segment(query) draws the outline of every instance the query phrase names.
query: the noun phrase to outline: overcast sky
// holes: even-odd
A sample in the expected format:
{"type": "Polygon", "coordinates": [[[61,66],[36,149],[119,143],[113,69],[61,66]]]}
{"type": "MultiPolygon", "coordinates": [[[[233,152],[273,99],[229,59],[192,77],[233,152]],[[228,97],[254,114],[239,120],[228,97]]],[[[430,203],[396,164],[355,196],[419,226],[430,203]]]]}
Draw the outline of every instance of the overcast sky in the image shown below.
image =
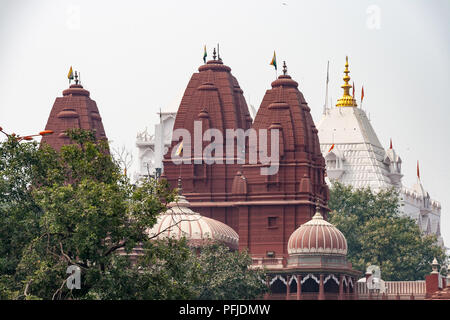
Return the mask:
{"type": "Polygon", "coordinates": [[[422,182],[432,197],[442,203],[442,220],[441,229],[446,245],[450,246],[450,125],[450,4],[449,0],[347,1],[294,1],[290,0],[252,1],[136,1],[41,1],[0,0],[0,125],[7,131],[25,135],[44,129],[54,100],[68,87],[67,74],[70,66],[81,72],[82,83],[97,103],[108,138],[117,147],[124,145],[138,157],[135,145],[136,133],[148,127],[150,133],[159,119],[156,114],[185,89],[191,75],[202,64],[203,46],[207,46],[210,59],[212,47],[219,43],[223,62],[231,67],[247,99],[257,109],[275,74],[269,63],[275,49],[279,66],[286,59],[289,74],[297,81],[310,107],[315,122],[319,122],[324,102],[327,60],[330,61],[330,95],[334,101],[340,96],[345,56],[349,55],[350,75],[355,83],[358,102],[362,84],[365,91],[364,106],[370,115],[372,124],[382,144],[387,148],[392,137],[394,147],[403,159],[404,184],[411,186],[416,180],[416,160],[420,161],[422,182]]]}

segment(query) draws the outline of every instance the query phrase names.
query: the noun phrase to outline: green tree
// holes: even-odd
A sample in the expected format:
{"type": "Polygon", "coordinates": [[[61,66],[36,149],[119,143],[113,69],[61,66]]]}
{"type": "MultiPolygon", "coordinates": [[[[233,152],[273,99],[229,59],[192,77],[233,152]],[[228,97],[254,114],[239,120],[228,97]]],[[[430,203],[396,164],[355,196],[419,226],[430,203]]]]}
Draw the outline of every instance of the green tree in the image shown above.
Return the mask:
{"type": "MultiPolygon", "coordinates": [[[[59,153],[47,146],[38,148],[36,143],[19,143],[12,138],[1,144],[0,180],[1,225],[1,274],[2,298],[37,297],[47,299],[73,297],[84,297],[102,276],[111,272],[118,263],[114,253],[123,247],[127,252],[146,238],[145,229],[154,224],[159,213],[166,209],[164,204],[174,200],[174,194],[165,182],[147,181],[137,187],[132,186],[109,154],[107,141],[96,141],[93,131],[71,130],[66,132],[75,144],[62,147],[59,153]],[[79,265],[83,275],[82,290],[69,291],[64,284],[67,277],[66,270],[69,265],[79,265]]],[[[118,285],[122,279],[117,278],[118,285]]]]}
{"type": "Polygon", "coordinates": [[[0,144],[0,215],[0,299],[194,299],[198,298],[223,299],[254,298],[264,289],[259,279],[261,272],[249,269],[250,259],[246,253],[231,252],[219,244],[208,246],[198,255],[189,247],[185,240],[151,241],[144,230],[154,225],[160,212],[166,210],[165,204],[174,200],[175,194],[166,181],[147,180],[136,186],[131,185],[127,177],[123,175],[119,165],[110,157],[107,141],[96,141],[94,133],[81,130],[71,130],[66,132],[74,144],[62,147],[59,153],[47,146],[38,147],[37,143],[19,143],[12,139],[0,144]],[[81,290],[69,290],[66,286],[66,268],[71,265],[77,265],[81,270],[81,290]],[[144,249],[145,254],[134,265],[124,254],[139,246],[144,249]]]}
{"type": "Polygon", "coordinates": [[[247,252],[230,251],[227,247],[218,243],[213,243],[203,248],[197,260],[200,268],[201,280],[197,298],[204,300],[222,300],[245,299],[254,299],[267,292],[267,286],[263,280],[266,279],[265,271],[260,269],[250,269],[252,261],[247,252]]]}
{"type": "Polygon", "coordinates": [[[437,245],[435,235],[423,235],[414,220],[399,213],[399,196],[395,189],[382,190],[375,193],[370,188],[362,189],[355,189],[350,186],[345,186],[337,182],[330,188],[330,197],[329,206],[331,210],[329,220],[346,236],[348,247],[348,253],[347,257],[355,269],[365,272],[367,266],[372,264],[377,265],[381,268],[383,280],[422,280],[431,270],[431,262],[435,256],[442,263],[445,259],[445,251],[437,245]]]}
{"type": "Polygon", "coordinates": [[[37,148],[37,143],[24,143],[20,144],[15,138],[9,136],[8,140],[0,144],[0,298],[5,299],[13,297],[17,293],[21,286],[14,277],[16,269],[25,246],[32,240],[34,235],[38,233],[39,227],[39,219],[42,212],[40,208],[35,202],[29,187],[32,182],[34,172],[33,168],[39,164],[39,158],[36,152],[37,148]]]}

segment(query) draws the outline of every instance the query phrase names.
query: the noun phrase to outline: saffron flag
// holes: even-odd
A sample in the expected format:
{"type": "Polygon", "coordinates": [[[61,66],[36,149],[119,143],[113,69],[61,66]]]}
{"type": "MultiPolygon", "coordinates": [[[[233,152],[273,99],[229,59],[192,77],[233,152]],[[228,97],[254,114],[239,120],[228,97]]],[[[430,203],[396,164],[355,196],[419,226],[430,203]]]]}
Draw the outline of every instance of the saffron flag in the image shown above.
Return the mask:
{"type": "Polygon", "coordinates": [[[182,154],[183,148],[183,141],[180,142],[182,143],[180,143],[176,152],[176,156],[180,156],[181,152],[182,154]]]}
{"type": "Polygon", "coordinates": [[[390,139],[390,149],[394,148],[392,146],[392,139],[390,139]]]}
{"type": "Polygon", "coordinates": [[[270,63],[271,66],[272,64],[275,68],[275,70],[277,70],[276,55],[274,50],[274,54],[272,59],[270,63]]]}
{"type": "Polygon", "coordinates": [[[364,89],[362,85],[361,99],[361,103],[362,103],[364,96],[364,89]]]}
{"type": "Polygon", "coordinates": [[[207,55],[206,44],[204,47],[204,52],[203,59],[204,63],[206,63],[206,59],[207,55]]]}
{"type": "Polygon", "coordinates": [[[353,95],[352,93],[354,99],[355,97],[355,88],[354,81],[352,86],[353,90],[353,95]]]}
{"type": "Polygon", "coordinates": [[[73,80],[74,79],[72,67],[71,65],[68,75],[68,79],[71,80],[73,80]]]}
{"type": "Polygon", "coordinates": [[[331,152],[334,148],[335,145],[334,142],[328,151],[329,152],[331,152]]]}

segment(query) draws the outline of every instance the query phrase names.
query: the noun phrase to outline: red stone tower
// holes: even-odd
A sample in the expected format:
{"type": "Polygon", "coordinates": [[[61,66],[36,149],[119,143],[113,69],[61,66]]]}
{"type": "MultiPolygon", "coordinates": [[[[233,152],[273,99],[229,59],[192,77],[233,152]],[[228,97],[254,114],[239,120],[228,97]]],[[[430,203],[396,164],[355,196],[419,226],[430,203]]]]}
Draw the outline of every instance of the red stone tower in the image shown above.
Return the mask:
{"type": "Polygon", "coordinates": [[[57,97],[50,113],[45,130],[54,130],[54,134],[42,137],[41,144],[46,143],[56,150],[60,150],[63,145],[71,144],[71,140],[65,135],[64,131],[68,129],[77,128],[88,130],[95,130],[97,139],[106,139],[105,133],[101,118],[95,101],[91,99],[89,91],[85,90],[82,85],[78,83],[77,75],[75,72],[75,84],[70,85],[70,88],[63,91],[63,97],[57,97]]]}
{"type": "MultiPolygon", "coordinates": [[[[201,123],[201,135],[209,128],[219,129],[223,134],[225,140],[225,129],[236,129],[240,128],[246,130],[251,126],[252,120],[242,91],[236,79],[231,73],[231,68],[223,64],[222,59],[216,58],[214,50],[213,59],[198,68],[199,72],[192,75],[179,107],[174,125],[174,132],[178,129],[185,129],[189,131],[192,137],[192,143],[183,142],[183,155],[190,149],[190,164],[177,165],[171,160],[172,152],[178,145],[179,141],[173,141],[163,161],[164,165],[164,176],[173,187],[177,187],[177,180],[180,176],[183,182],[184,194],[194,209],[203,215],[223,222],[231,226],[237,231],[237,217],[233,217],[230,199],[232,190],[233,179],[241,165],[234,159],[233,164],[226,164],[226,158],[236,159],[236,147],[233,154],[227,154],[226,148],[223,148],[223,164],[207,164],[203,161],[195,164],[196,153],[194,149],[194,122],[201,123]]],[[[203,142],[201,148],[203,151],[210,142],[203,142]]]]}
{"type": "Polygon", "coordinates": [[[302,93],[298,89],[298,83],[287,74],[286,65],[282,74],[271,84],[273,89],[267,90],[252,126],[256,130],[265,129],[269,130],[279,129],[279,147],[280,159],[278,173],[271,175],[261,175],[262,164],[245,164],[242,168],[242,174],[236,182],[235,194],[240,196],[241,200],[235,204],[239,221],[238,231],[240,239],[239,244],[241,249],[248,248],[254,259],[254,263],[280,268],[284,267],[288,256],[287,247],[288,239],[295,229],[312,218],[315,212],[316,201],[321,203],[324,212],[328,211],[327,204],[329,191],[324,179],[325,171],[325,162],[320,150],[317,130],[312,119],[309,108],[302,93]]]}
{"type": "MultiPolygon", "coordinates": [[[[251,139],[247,139],[245,164],[218,164],[194,163],[195,153],[193,144],[183,142],[183,157],[186,150],[191,163],[178,165],[174,164],[171,158],[174,150],[179,150],[179,139],[174,135],[174,140],[164,160],[164,177],[176,188],[178,176],[183,180],[185,195],[195,210],[203,215],[224,222],[233,228],[239,235],[239,249],[249,249],[255,264],[264,265],[273,270],[286,268],[288,255],[287,248],[289,237],[302,224],[310,220],[315,212],[316,203],[320,203],[325,219],[329,192],[324,179],[325,171],[325,162],[320,150],[317,132],[307,104],[295,81],[288,75],[284,66],[284,74],[272,83],[272,89],[267,91],[252,126],[251,120],[244,97],[236,79],[232,76],[228,67],[215,58],[199,68],[199,72],[192,76],[178,110],[173,131],[184,128],[194,135],[194,122],[199,121],[202,125],[202,133],[209,128],[215,128],[222,132],[224,137],[226,129],[253,129],[257,134],[264,129],[272,133],[274,129],[279,129],[279,169],[275,174],[267,175],[262,174],[261,169],[268,166],[260,162],[252,163],[249,158],[250,153],[260,155],[259,143],[252,146],[251,139]]],[[[223,158],[236,157],[237,153],[227,154],[225,147],[223,158]]]]}

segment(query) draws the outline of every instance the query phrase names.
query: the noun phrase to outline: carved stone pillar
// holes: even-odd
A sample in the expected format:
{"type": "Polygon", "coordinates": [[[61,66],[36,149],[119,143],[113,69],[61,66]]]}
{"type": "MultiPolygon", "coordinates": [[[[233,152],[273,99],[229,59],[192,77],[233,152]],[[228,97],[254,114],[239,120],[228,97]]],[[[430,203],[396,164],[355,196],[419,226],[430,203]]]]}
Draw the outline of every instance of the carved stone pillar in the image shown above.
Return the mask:
{"type": "Polygon", "coordinates": [[[302,299],[301,284],[302,277],[301,275],[297,275],[297,300],[301,300],[302,299]]]}
{"type": "Polygon", "coordinates": [[[322,274],[320,274],[319,291],[318,300],[325,300],[324,287],[324,275],[322,274]]]}
{"type": "Polygon", "coordinates": [[[344,292],[343,288],[344,282],[343,284],[344,275],[341,274],[340,276],[339,289],[339,294],[338,299],[340,300],[344,300],[344,292]]]}
{"type": "Polygon", "coordinates": [[[290,285],[289,283],[290,277],[288,274],[286,277],[286,300],[289,300],[290,292],[290,285]]]}
{"type": "Polygon", "coordinates": [[[350,284],[348,280],[347,283],[345,290],[345,292],[348,296],[349,293],[350,288],[349,290],[349,288],[350,284]]]}

